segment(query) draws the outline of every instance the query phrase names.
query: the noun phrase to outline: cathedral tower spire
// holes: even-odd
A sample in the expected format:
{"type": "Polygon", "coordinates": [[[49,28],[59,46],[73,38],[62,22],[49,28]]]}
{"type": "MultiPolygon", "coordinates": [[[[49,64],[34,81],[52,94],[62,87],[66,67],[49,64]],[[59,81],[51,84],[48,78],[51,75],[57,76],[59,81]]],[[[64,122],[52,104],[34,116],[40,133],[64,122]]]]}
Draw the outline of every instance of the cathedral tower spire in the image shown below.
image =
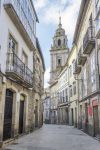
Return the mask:
{"type": "Polygon", "coordinates": [[[59,16],[59,28],[62,28],[61,20],[61,16],[59,16]]]}

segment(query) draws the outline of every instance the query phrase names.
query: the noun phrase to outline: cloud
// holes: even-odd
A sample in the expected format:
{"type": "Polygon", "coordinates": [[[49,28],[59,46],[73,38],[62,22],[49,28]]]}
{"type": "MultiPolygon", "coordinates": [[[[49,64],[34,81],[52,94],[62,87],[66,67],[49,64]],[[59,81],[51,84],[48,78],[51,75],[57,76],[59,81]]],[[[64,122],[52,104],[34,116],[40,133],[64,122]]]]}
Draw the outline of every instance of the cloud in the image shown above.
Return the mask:
{"type": "MultiPolygon", "coordinates": [[[[70,47],[72,46],[71,44],[72,42],[75,29],[75,27],[79,10],[80,5],[81,1],[82,0],[33,0],[33,1],[35,5],[36,10],[38,13],[40,21],[40,26],[41,30],[38,31],[42,32],[40,31],[44,29],[41,29],[43,28],[48,31],[52,29],[50,27],[54,28],[53,29],[57,28],[59,16],[59,11],[60,11],[62,19],[62,23],[63,27],[65,30],[68,37],[68,39],[70,47]],[[42,26],[41,28],[41,24],[42,26]]],[[[48,87],[48,83],[50,76],[50,67],[46,69],[44,80],[45,78],[45,87],[48,87]]],[[[41,38],[43,41],[43,38],[48,38],[48,37],[50,33],[48,32],[46,33],[48,33],[47,37],[44,37],[44,33],[43,36],[41,38]]],[[[48,46],[45,51],[47,52],[49,48],[48,46]]],[[[48,57],[48,56],[46,56],[45,58],[47,61],[48,57]]],[[[49,51],[48,54],[49,55],[50,55],[49,51]]],[[[44,44],[47,45],[47,43],[44,44]]],[[[50,44],[51,46],[51,43],[50,44]]]]}
{"type": "Polygon", "coordinates": [[[45,81],[44,84],[45,89],[46,88],[50,85],[48,83],[50,79],[50,68],[47,68],[47,69],[44,76],[45,81]]]}
{"type": "MultiPolygon", "coordinates": [[[[46,24],[51,24],[56,25],[58,24],[59,12],[60,10],[61,14],[63,27],[66,31],[66,33],[68,36],[69,40],[72,40],[75,28],[77,18],[78,14],[81,1],[82,0],[52,0],[54,1],[50,0],[37,0],[36,7],[38,4],[38,9],[40,5],[42,9],[41,11],[40,9],[42,19],[42,23],[43,22],[46,24]]],[[[39,9],[38,10],[39,12],[39,9]]]]}
{"type": "Polygon", "coordinates": [[[48,2],[48,0],[34,0],[35,9],[38,11],[39,10],[45,7],[46,7],[46,6],[48,2]]]}

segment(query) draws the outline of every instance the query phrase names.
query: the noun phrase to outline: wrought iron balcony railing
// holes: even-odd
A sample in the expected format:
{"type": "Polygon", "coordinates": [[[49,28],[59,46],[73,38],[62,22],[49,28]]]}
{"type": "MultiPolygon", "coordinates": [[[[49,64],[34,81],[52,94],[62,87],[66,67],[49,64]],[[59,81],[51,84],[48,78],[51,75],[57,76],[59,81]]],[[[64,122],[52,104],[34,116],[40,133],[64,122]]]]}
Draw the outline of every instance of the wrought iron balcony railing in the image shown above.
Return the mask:
{"type": "Polygon", "coordinates": [[[11,77],[12,78],[16,79],[17,82],[24,84],[24,85],[30,87],[30,89],[33,85],[33,74],[31,70],[21,61],[15,53],[8,53],[7,62],[7,67],[6,72],[7,76],[11,77]]]}
{"type": "Polygon", "coordinates": [[[86,54],[90,54],[91,52],[95,46],[95,32],[94,27],[91,26],[89,27],[88,28],[83,40],[83,53],[86,54]]]}

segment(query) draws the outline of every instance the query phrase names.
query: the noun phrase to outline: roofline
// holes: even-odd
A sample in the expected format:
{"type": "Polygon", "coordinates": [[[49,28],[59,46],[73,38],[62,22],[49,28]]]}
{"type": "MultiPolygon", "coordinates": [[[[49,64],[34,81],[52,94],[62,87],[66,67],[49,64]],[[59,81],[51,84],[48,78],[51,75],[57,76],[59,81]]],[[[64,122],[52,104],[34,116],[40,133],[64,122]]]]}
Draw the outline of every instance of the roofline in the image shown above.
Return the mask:
{"type": "Polygon", "coordinates": [[[33,1],[34,0],[30,0],[32,6],[36,17],[36,20],[39,24],[39,20],[34,6],[33,1]]]}
{"type": "Polygon", "coordinates": [[[46,69],[45,68],[45,64],[43,55],[40,44],[38,38],[36,38],[37,48],[42,59],[42,61],[44,72],[46,69]]]}
{"type": "Polygon", "coordinates": [[[84,13],[87,13],[85,12],[84,11],[85,6],[86,7],[90,0],[82,0],[80,7],[79,13],[77,21],[75,30],[74,34],[73,43],[76,43],[78,36],[79,31],[80,29],[80,25],[83,18],[84,17],[82,17],[84,13]]]}

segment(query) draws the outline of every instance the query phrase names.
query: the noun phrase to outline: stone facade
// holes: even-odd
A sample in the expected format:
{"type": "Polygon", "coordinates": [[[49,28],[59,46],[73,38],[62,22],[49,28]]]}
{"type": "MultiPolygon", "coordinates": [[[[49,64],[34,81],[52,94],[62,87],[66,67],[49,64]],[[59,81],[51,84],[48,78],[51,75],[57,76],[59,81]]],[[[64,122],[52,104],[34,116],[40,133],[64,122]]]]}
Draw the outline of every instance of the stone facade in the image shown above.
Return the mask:
{"type": "Polygon", "coordinates": [[[33,114],[34,114],[37,101],[39,98],[39,110],[38,108],[39,114],[39,126],[41,126],[43,121],[43,116],[40,116],[43,114],[43,110],[42,103],[40,96],[41,96],[43,92],[44,80],[44,70],[45,70],[43,58],[41,50],[38,46],[37,48],[36,29],[36,24],[38,21],[37,15],[35,10],[33,4],[32,0],[27,1],[27,3],[23,3],[23,0],[20,2],[17,0],[13,1],[5,0],[7,1],[1,0],[0,3],[0,143],[2,147],[3,141],[14,139],[18,137],[21,133],[22,134],[31,132],[34,128],[35,126],[35,122],[33,114]],[[33,60],[34,53],[39,56],[41,72],[37,72],[38,76],[40,77],[38,83],[40,86],[38,90],[40,90],[39,95],[37,96],[36,97],[37,91],[35,91],[35,87],[34,80],[37,84],[36,79],[36,75],[35,70],[35,66],[37,62],[33,60]],[[25,15],[27,9],[30,13],[26,14],[25,15]],[[21,8],[23,9],[19,9],[19,7],[21,8]],[[33,87],[34,84],[34,89],[33,87]]]}
{"type": "MultiPolygon", "coordinates": [[[[97,57],[98,55],[97,50],[98,52],[98,48],[97,44],[99,40],[97,36],[96,37],[97,33],[97,21],[100,25],[100,20],[98,21],[98,18],[100,18],[100,13],[97,11],[100,11],[100,2],[98,1],[90,0],[86,2],[83,0],[81,4],[80,12],[79,15],[75,32],[74,39],[74,43],[76,46],[77,52],[77,56],[76,73],[76,79],[77,77],[79,88],[78,86],[79,92],[79,102],[78,111],[79,109],[78,118],[78,123],[80,129],[81,127],[84,131],[89,133],[90,135],[99,137],[100,133],[99,132],[100,128],[99,107],[99,95],[99,88],[100,90],[99,83],[99,76],[98,67],[99,63],[97,57]],[[82,20],[82,22],[80,18],[84,18],[82,20]],[[97,14],[98,12],[98,16],[97,14]]],[[[99,25],[99,29],[100,31],[100,27],[99,25]]]]}
{"type": "Polygon", "coordinates": [[[41,127],[43,124],[43,97],[42,99],[44,92],[44,76],[45,68],[44,61],[41,48],[38,39],[35,41],[37,41],[36,43],[37,47],[34,55],[34,62],[35,66],[34,79],[34,84],[33,93],[34,97],[33,95],[34,99],[34,117],[33,117],[35,120],[35,127],[41,127]]]}

